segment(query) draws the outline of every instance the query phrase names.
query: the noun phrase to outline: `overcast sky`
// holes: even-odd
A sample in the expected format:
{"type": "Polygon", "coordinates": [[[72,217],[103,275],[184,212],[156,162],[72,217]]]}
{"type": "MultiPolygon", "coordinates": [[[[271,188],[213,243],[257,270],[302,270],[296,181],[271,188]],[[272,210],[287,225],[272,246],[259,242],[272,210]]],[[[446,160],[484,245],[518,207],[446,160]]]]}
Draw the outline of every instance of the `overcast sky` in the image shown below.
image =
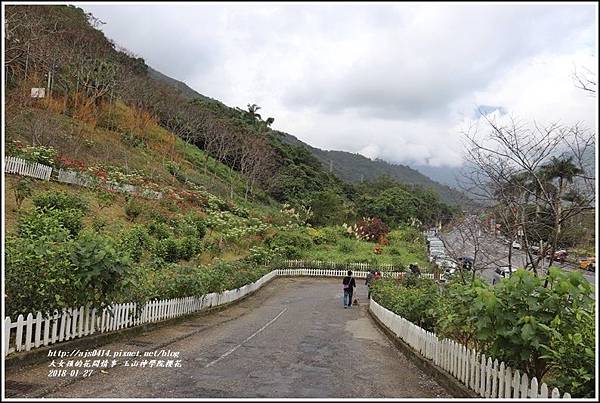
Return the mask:
{"type": "Polygon", "coordinates": [[[184,82],[197,91],[231,106],[245,107],[249,103],[260,104],[263,117],[275,117],[273,128],[287,132],[316,147],[362,153],[366,156],[409,165],[456,166],[461,164],[460,132],[475,118],[478,107],[487,112],[515,114],[519,118],[545,123],[559,119],[563,124],[582,122],[589,127],[596,128],[596,99],[575,88],[571,76],[575,68],[587,68],[597,74],[597,7],[593,4],[401,4],[280,4],[260,3],[166,4],[128,4],[79,5],[106,23],[102,29],[109,38],[146,60],[149,65],[165,74],[184,82]]]}

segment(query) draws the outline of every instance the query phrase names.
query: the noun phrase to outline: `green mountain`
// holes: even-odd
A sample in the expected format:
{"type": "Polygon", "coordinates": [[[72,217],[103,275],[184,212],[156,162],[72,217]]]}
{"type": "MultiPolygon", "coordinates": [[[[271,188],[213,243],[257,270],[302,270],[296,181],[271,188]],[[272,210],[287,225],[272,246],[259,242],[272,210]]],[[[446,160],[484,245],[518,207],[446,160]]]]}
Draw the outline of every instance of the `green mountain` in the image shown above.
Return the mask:
{"type": "MultiPolygon", "coordinates": [[[[392,164],[380,159],[374,160],[369,159],[359,154],[342,151],[320,149],[303,142],[292,135],[278,131],[273,131],[286,144],[304,147],[321,162],[327,172],[331,172],[344,181],[351,183],[373,180],[383,175],[387,175],[403,183],[419,185],[431,188],[437,191],[444,202],[455,204],[464,205],[468,200],[464,194],[443,184],[438,183],[416,170],[402,164],[392,164]]],[[[187,99],[200,99],[219,103],[225,106],[220,102],[197,92],[184,83],[149,67],[148,72],[150,77],[170,85],[177,89],[181,95],[187,99]]]]}
{"type": "Polygon", "coordinates": [[[346,182],[355,183],[362,181],[371,181],[381,176],[386,175],[391,177],[403,183],[419,185],[426,187],[432,188],[438,192],[442,200],[448,203],[463,205],[468,202],[468,198],[462,193],[447,186],[434,181],[416,170],[404,165],[398,164],[392,164],[380,159],[372,160],[357,153],[352,153],[343,151],[329,150],[324,150],[310,146],[290,134],[279,132],[284,142],[295,145],[302,145],[310,150],[312,154],[318,158],[325,168],[346,182]]]}

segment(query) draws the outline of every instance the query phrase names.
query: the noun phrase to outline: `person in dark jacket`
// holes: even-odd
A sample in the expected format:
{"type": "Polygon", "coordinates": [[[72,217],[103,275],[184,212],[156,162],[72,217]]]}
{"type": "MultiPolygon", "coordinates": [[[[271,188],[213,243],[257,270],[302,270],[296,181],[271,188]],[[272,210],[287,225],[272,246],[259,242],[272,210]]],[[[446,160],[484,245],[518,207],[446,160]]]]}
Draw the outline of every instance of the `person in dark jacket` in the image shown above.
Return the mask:
{"type": "Polygon", "coordinates": [[[367,285],[368,289],[368,299],[370,299],[371,291],[371,285],[375,275],[375,270],[370,270],[366,277],[366,280],[365,285],[367,285]]]}
{"type": "Polygon", "coordinates": [[[354,277],[352,277],[352,271],[348,270],[346,278],[345,276],[342,281],[344,293],[344,308],[351,308],[352,302],[353,290],[356,286],[356,283],[354,277]]]}

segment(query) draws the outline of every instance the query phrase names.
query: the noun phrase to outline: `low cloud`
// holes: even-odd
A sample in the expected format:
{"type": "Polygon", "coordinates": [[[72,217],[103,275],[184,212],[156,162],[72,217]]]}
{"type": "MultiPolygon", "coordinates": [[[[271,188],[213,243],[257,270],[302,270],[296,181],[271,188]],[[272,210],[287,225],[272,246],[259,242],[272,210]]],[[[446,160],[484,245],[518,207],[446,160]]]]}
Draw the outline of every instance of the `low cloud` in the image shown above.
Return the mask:
{"type": "Polygon", "coordinates": [[[257,102],[264,114],[275,118],[274,128],[287,132],[316,147],[357,152],[371,158],[381,158],[394,163],[456,166],[462,163],[460,132],[479,118],[473,111],[509,113],[540,121],[562,118],[564,122],[585,121],[591,128],[596,126],[595,102],[573,86],[571,75],[575,66],[593,68],[597,65],[595,5],[589,4],[364,4],[265,4],[82,5],[107,23],[103,28],[108,37],[146,59],[156,69],[186,83],[199,92],[235,107],[257,102]]]}

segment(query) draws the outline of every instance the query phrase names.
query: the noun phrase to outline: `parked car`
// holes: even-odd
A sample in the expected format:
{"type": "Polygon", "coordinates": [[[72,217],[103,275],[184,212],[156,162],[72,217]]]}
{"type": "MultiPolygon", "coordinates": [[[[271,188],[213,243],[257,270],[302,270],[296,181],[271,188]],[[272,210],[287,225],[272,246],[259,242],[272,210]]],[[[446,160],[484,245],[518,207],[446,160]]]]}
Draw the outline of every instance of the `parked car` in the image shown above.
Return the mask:
{"type": "MultiPolygon", "coordinates": [[[[558,250],[554,252],[554,261],[557,261],[561,263],[564,263],[568,254],[566,250],[558,250]]],[[[548,251],[546,256],[549,258],[551,255],[551,251],[548,251]]]]}
{"type": "Polygon", "coordinates": [[[529,248],[532,254],[537,255],[540,253],[540,249],[539,246],[538,246],[533,245],[529,247],[529,248]]]}
{"type": "Polygon", "coordinates": [[[595,257],[588,257],[579,261],[579,268],[584,270],[591,271],[595,272],[595,257]]]}
{"type": "Polygon", "coordinates": [[[518,242],[517,241],[513,241],[512,246],[513,249],[516,249],[521,250],[522,249],[522,245],[518,242]]]}
{"type": "Polygon", "coordinates": [[[499,275],[505,278],[510,276],[515,270],[514,267],[511,271],[511,268],[508,266],[500,266],[495,269],[495,272],[499,275]]]}
{"type": "Polygon", "coordinates": [[[471,270],[473,267],[474,259],[471,257],[463,257],[459,259],[459,263],[461,264],[463,268],[467,270],[471,270]]]}

